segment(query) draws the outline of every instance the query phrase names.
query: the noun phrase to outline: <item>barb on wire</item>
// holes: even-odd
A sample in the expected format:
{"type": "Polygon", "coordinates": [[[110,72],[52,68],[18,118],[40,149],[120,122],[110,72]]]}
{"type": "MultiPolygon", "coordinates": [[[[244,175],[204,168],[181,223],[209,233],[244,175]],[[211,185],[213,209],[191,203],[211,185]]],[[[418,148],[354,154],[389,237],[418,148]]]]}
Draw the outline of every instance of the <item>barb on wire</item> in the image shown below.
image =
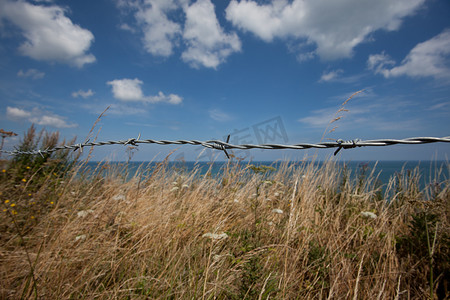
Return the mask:
{"type": "Polygon", "coordinates": [[[450,143],[450,136],[442,137],[417,137],[402,139],[387,139],[363,140],[357,139],[346,141],[340,139],[333,142],[324,142],[316,144],[308,143],[302,143],[290,145],[276,144],[263,144],[259,145],[251,144],[245,144],[235,145],[229,143],[230,135],[228,135],[226,142],[218,140],[201,141],[195,140],[179,140],[175,141],[167,140],[155,140],[151,139],[143,140],[140,139],[141,135],[139,134],[137,139],[133,138],[126,140],[95,142],[89,142],[89,139],[85,142],[72,145],[64,145],[55,147],[51,149],[31,151],[22,151],[16,150],[12,151],[0,150],[1,153],[5,153],[11,155],[19,155],[23,154],[32,155],[38,154],[42,156],[59,150],[70,149],[82,151],[82,147],[92,146],[115,145],[130,145],[137,146],[142,143],[148,144],[169,145],[196,145],[214,149],[224,151],[229,160],[230,157],[226,150],[231,149],[249,150],[250,149],[270,149],[274,150],[281,149],[289,149],[300,150],[313,148],[322,149],[337,148],[334,155],[343,149],[347,149],[359,147],[380,146],[387,146],[399,144],[407,144],[414,145],[441,142],[450,143]]]}
{"type": "Polygon", "coordinates": [[[140,141],[139,140],[141,136],[140,132],[137,138],[138,139],[132,138],[128,139],[125,143],[124,145],[129,145],[129,144],[134,146],[138,146],[135,144],[140,141]]]}
{"type": "Polygon", "coordinates": [[[44,152],[44,153],[48,150],[40,151],[42,150],[38,150],[38,153],[43,159],[44,157],[42,153],[44,152]]]}
{"type": "Polygon", "coordinates": [[[75,152],[76,150],[80,150],[81,154],[83,151],[83,144],[79,143],[80,144],[75,144],[74,147],[73,151],[75,152]]]}
{"type": "Polygon", "coordinates": [[[360,139],[357,139],[349,141],[343,141],[342,139],[338,139],[336,142],[339,144],[338,149],[334,152],[334,156],[336,156],[341,149],[346,149],[358,147],[361,147],[361,145],[359,145],[360,139]],[[347,145],[342,145],[345,143],[347,145]]]}
{"type": "MultiPolygon", "coordinates": [[[[230,159],[230,157],[226,150],[226,147],[221,143],[214,142],[212,143],[211,144],[212,148],[220,150],[223,150],[228,159],[230,159]]],[[[229,143],[230,135],[228,135],[227,138],[226,143],[229,143]]]]}

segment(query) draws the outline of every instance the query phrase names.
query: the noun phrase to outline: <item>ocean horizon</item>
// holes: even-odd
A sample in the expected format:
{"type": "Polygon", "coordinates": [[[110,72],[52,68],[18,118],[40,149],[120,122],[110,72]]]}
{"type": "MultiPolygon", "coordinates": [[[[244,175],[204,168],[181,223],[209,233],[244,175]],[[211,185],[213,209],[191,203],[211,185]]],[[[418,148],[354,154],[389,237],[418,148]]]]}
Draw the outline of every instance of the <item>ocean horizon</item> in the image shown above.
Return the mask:
{"type": "MultiPolygon", "coordinates": [[[[151,174],[155,167],[165,162],[167,169],[182,173],[188,173],[196,169],[198,175],[203,175],[209,172],[211,176],[215,176],[220,175],[224,167],[228,164],[239,164],[243,166],[252,165],[259,166],[264,165],[271,166],[277,169],[284,164],[293,165],[314,164],[320,167],[329,161],[276,161],[196,161],[150,161],[91,161],[87,163],[86,167],[91,170],[99,169],[97,167],[107,165],[117,170],[125,175],[127,179],[131,179],[137,172],[141,172],[145,175],[151,174]]],[[[427,185],[432,183],[441,182],[449,179],[449,172],[450,166],[448,161],[434,161],[430,160],[426,161],[335,161],[336,165],[341,169],[345,168],[349,171],[351,176],[359,176],[363,174],[368,175],[372,172],[381,185],[386,185],[391,177],[404,172],[408,173],[417,168],[420,176],[420,185],[422,189],[427,185]]]]}

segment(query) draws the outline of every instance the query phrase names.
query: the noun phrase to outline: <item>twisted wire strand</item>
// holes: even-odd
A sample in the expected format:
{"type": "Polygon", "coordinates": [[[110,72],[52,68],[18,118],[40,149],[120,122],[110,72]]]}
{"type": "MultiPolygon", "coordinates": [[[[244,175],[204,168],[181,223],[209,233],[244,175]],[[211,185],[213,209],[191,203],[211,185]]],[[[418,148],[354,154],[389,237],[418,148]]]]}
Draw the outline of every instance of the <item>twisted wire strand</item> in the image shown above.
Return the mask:
{"type": "Polygon", "coordinates": [[[399,144],[408,144],[412,145],[434,143],[439,142],[450,143],[450,136],[442,137],[416,137],[401,139],[385,139],[363,140],[358,139],[345,141],[340,139],[335,141],[318,143],[300,143],[291,145],[277,144],[244,144],[236,145],[228,143],[229,137],[226,142],[218,140],[198,141],[200,140],[160,140],[148,139],[140,140],[140,134],[138,138],[132,138],[125,140],[113,140],[107,141],[78,143],[78,144],[58,146],[50,149],[30,151],[20,151],[16,149],[12,151],[0,150],[1,153],[12,155],[41,155],[50,153],[61,150],[81,150],[85,147],[91,147],[109,145],[128,145],[139,146],[139,144],[177,145],[194,145],[223,151],[228,155],[225,150],[230,149],[250,150],[248,149],[266,149],[270,150],[289,149],[300,150],[313,148],[320,149],[339,148],[335,151],[335,155],[342,149],[348,149],[358,147],[381,146],[389,146],[399,144]]]}

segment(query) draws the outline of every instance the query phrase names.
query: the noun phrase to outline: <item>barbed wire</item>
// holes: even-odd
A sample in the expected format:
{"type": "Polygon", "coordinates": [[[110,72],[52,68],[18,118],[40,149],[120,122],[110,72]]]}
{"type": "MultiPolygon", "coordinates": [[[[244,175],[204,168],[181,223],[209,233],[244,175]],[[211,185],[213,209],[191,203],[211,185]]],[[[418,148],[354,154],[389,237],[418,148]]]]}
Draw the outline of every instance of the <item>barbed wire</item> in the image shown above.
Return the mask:
{"type": "Polygon", "coordinates": [[[137,146],[141,144],[176,145],[195,145],[218,150],[224,151],[227,157],[230,158],[226,150],[231,149],[249,150],[250,149],[262,149],[273,150],[286,149],[301,150],[314,148],[321,149],[338,148],[334,153],[335,156],[341,149],[347,149],[359,147],[386,146],[401,144],[415,145],[420,144],[424,144],[440,142],[450,143],[450,136],[442,137],[416,137],[401,139],[385,139],[363,140],[358,139],[350,140],[345,140],[339,139],[334,141],[317,143],[300,143],[291,145],[277,144],[245,144],[235,145],[229,143],[230,134],[226,142],[218,140],[198,141],[200,140],[163,140],[145,139],[141,140],[140,135],[136,138],[131,138],[126,140],[91,142],[88,140],[82,143],[58,146],[50,149],[29,151],[20,151],[16,149],[12,151],[0,150],[0,152],[14,156],[21,155],[38,155],[50,154],[56,151],[63,150],[78,150],[82,151],[84,147],[92,147],[108,145],[128,145],[137,146]]]}

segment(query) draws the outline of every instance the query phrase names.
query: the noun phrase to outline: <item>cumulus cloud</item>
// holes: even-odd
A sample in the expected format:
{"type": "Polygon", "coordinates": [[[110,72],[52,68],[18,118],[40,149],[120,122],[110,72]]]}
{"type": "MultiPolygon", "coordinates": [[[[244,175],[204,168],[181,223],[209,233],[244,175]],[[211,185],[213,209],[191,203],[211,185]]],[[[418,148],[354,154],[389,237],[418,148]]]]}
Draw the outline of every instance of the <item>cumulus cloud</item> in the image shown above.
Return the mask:
{"type": "MultiPolygon", "coordinates": [[[[203,67],[214,68],[225,62],[227,57],[233,53],[241,50],[241,43],[236,33],[226,33],[220,25],[215,14],[214,6],[210,0],[198,0],[191,4],[189,0],[146,0],[142,1],[120,0],[117,5],[123,9],[130,9],[135,12],[134,16],[138,26],[142,30],[144,47],[147,52],[155,56],[168,57],[172,55],[177,47],[186,46],[181,55],[182,60],[195,68],[203,67]]],[[[122,29],[127,30],[132,27],[128,25],[122,29]]]]}
{"type": "Polygon", "coordinates": [[[45,75],[46,74],[35,69],[28,69],[27,71],[19,70],[19,72],[17,74],[18,77],[27,78],[31,78],[35,80],[38,79],[42,79],[45,75]]]}
{"type": "Polygon", "coordinates": [[[65,16],[65,10],[58,6],[35,5],[24,1],[0,1],[0,20],[5,19],[16,26],[21,29],[25,41],[19,46],[19,51],[24,55],[40,61],[59,62],[81,67],[96,60],[93,54],[87,53],[95,37],[90,31],[72,23],[70,19],[65,16]]]}
{"type": "Polygon", "coordinates": [[[175,104],[173,105],[180,104],[182,101],[182,97],[178,96],[179,95],[173,94],[165,95],[163,92],[159,91],[157,95],[153,96],[148,96],[144,99],[147,101],[151,103],[165,102],[171,104],[175,104]]]}
{"type": "Polygon", "coordinates": [[[382,74],[385,78],[402,76],[404,75],[412,77],[433,77],[437,79],[450,79],[450,29],[448,29],[438,35],[424,42],[417,44],[402,61],[400,65],[395,66],[395,61],[393,60],[387,55],[383,53],[380,54],[370,55],[367,62],[368,68],[378,74],[382,74]],[[395,67],[389,68],[391,66],[395,67]]]}
{"type": "Polygon", "coordinates": [[[8,106],[7,109],[7,117],[14,120],[22,119],[31,117],[31,113],[26,111],[19,108],[11,107],[8,106]]]}
{"type": "Polygon", "coordinates": [[[107,82],[107,84],[112,86],[112,91],[115,98],[122,101],[142,101],[144,97],[141,87],[141,85],[144,83],[140,80],[136,78],[134,79],[119,79],[107,82]]]}
{"type": "Polygon", "coordinates": [[[159,91],[157,95],[149,96],[145,96],[142,90],[141,85],[144,83],[140,80],[136,78],[134,79],[118,79],[107,82],[107,84],[112,86],[113,97],[121,101],[129,102],[133,102],[156,103],[163,102],[171,104],[180,104],[183,98],[175,94],[165,95],[163,92],[159,91]]]}
{"type": "Polygon", "coordinates": [[[241,50],[241,43],[236,33],[224,33],[218,21],[214,10],[214,6],[210,0],[200,0],[187,7],[185,11],[186,15],[186,21],[183,36],[187,48],[182,55],[182,59],[194,67],[205,66],[203,67],[215,68],[220,64],[224,62],[227,57],[233,53],[241,50]]]}
{"type": "Polygon", "coordinates": [[[139,25],[141,25],[144,34],[143,41],[146,51],[154,55],[166,57],[170,56],[173,52],[173,48],[177,38],[182,34],[181,26],[177,23],[169,19],[166,15],[179,8],[175,1],[171,0],[145,0],[141,6],[133,2],[132,4],[137,10],[135,17],[139,25]]]}
{"type": "Polygon", "coordinates": [[[58,128],[67,128],[76,127],[77,124],[67,122],[64,117],[45,111],[35,108],[29,111],[15,107],[9,107],[8,105],[6,113],[7,118],[14,121],[26,121],[40,125],[45,126],[50,126],[58,128]]]}
{"type": "Polygon", "coordinates": [[[94,95],[94,92],[90,89],[86,91],[84,91],[80,89],[80,90],[77,91],[72,93],[72,97],[76,98],[81,97],[85,99],[94,95]]]}
{"type": "Polygon", "coordinates": [[[31,122],[39,125],[46,126],[46,125],[58,128],[67,128],[76,127],[76,125],[74,124],[68,124],[61,116],[53,115],[42,115],[34,117],[33,117],[28,120],[31,122]]]}
{"type": "Polygon", "coordinates": [[[367,41],[370,34],[380,29],[392,31],[399,28],[404,17],[411,15],[423,4],[425,0],[400,0],[396,1],[386,0],[375,1],[367,0],[362,1],[340,0],[333,1],[321,0],[274,0],[267,4],[261,4],[252,0],[244,0],[240,1],[232,0],[226,10],[226,18],[235,26],[245,31],[251,32],[266,42],[270,42],[277,38],[286,39],[296,39],[300,42],[314,43],[317,47],[316,52],[322,59],[330,60],[350,57],[355,47],[361,43],[367,41]]]}

